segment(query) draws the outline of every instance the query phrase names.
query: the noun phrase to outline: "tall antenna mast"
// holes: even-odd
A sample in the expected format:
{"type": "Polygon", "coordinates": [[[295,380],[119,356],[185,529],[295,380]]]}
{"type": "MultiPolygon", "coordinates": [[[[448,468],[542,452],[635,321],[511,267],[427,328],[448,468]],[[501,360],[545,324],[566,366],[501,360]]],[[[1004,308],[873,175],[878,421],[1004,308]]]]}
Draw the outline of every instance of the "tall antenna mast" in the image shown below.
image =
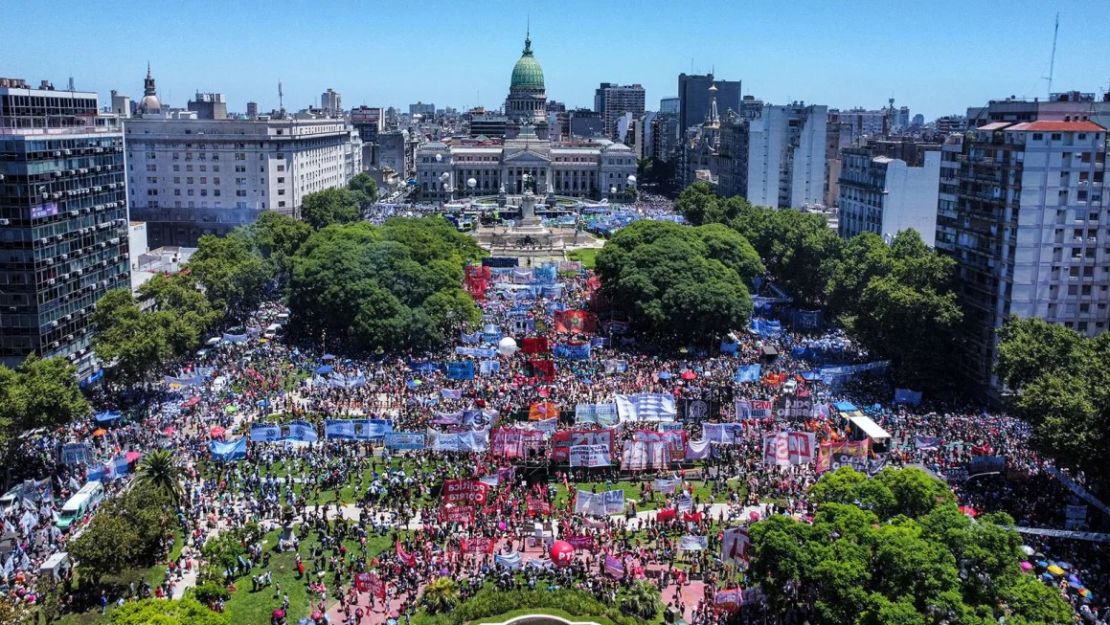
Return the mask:
{"type": "Polygon", "coordinates": [[[1049,97],[1051,97],[1052,91],[1052,86],[1054,74],[1054,65],[1057,43],[1059,24],[1059,12],[1057,12],[1055,20],[1053,41],[1050,62],[1050,68],[1049,75],[1046,77],[1049,97]]]}
{"type": "Polygon", "coordinates": [[[280,79],[278,84],[279,100],[279,110],[284,111],[283,100],[283,95],[282,84],[280,79]]]}

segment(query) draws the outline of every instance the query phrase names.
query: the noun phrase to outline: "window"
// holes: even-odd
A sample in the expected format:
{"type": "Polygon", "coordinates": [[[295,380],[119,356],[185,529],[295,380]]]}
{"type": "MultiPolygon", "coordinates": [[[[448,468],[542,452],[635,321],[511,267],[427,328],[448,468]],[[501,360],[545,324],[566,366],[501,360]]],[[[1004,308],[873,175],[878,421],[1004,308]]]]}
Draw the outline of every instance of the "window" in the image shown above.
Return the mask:
{"type": "Polygon", "coordinates": [[[158,167],[154,164],[148,164],[146,167],[146,171],[151,172],[156,172],[158,167]]]}

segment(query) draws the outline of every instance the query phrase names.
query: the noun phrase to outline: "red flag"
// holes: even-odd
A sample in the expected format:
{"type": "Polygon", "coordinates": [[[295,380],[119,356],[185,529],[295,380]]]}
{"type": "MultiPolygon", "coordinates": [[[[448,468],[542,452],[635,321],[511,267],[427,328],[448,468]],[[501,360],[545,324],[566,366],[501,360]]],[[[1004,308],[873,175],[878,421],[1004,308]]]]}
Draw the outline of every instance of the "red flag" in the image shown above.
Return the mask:
{"type": "Polygon", "coordinates": [[[409,567],[414,567],[416,564],[416,560],[415,555],[407,552],[405,550],[398,540],[395,547],[397,556],[400,559],[402,563],[409,567]]]}

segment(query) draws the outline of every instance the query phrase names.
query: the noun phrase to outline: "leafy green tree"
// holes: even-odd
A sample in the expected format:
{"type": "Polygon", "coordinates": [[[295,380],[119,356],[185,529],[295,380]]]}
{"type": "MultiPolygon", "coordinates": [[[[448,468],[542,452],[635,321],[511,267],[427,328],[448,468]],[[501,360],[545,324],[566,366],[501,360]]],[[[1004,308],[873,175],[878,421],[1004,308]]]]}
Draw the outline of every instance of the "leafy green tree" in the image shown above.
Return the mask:
{"type": "Polygon", "coordinates": [[[1033,426],[1033,443],[1039,450],[1055,459],[1058,465],[1083,472],[1091,489],[1101,494],[1110,493],[1110,477],[1105,470],[1105,460],[1110,454],[1110,337],[1104,334],[1092,339],[1083,337],[1072,330],[1033,319],[1022,320],[1013,318],[999,331],[1000,341],[997,367],[1004,383],[1015,391],[1010,403],[1015,412],[1033,426]]]}
{"type": "Polygon", "coordinates": [[[750,206],[745,202],[736,209],[737,214],[730,224],[755,247],[772,278],[802,304],[817,305],[823,301],[831,266],[829,260],[840,256],[842,243],[823,216],[794,210],[780,210],[750,206]]]}
{"type": "Polygon", "coordinates": [[[304,222],[273,211],[265,211],[255,223],[248,226],[249,237],[258,253],[271,264],[275,275],[283,282],[287,281],[291,272],[292,258],[296,252],[312,233],[312,227],[304,222]]]}
{"type": "Polygon", "coordinates": [[[832,315],[853,315],[857,309],[857,301],[860,294],[872,279],[888,275],[894,270],[894,262],[890,248],[879,235],[872,233],[863,233],[849,240],[838,257],[830,259],[829,278],[826,288],[828,309],[832,315]]]}
{"type": "Polygon", "coordinates": [[[257,308],[274,276],[274,271],[252,247],[250,240],[243,232],[236,231],[227,236],[221,237],[205,235],[200,238],[197,251],[188,264],[189,269],[203,287],[212,305],[230,319],[241,320],[257,308]]]}
{"type": "Polygon", "coordinates": [[[692,184],[684,189],[676,201],[675,207],[676,211],[683,215],[690,223],[697,225],[716,222],[721,212],[720,206],[721,198],[713,191],[713,187],[708,182],[700,181],[692,184]]]}
{"type": "Polygon", "coordinates": [[[230,618],[225,614],[212,611],[194,599],[185,598],[180,600],[170,600],[150,599],[128,602],[112,610],[109,617],[109,625],[230,625],[230,618]]]}
{"type": "Polygon", "coordinates": [[[696,233],[704,244],[706,257],[717,260],[737,273],[745,284],[751,284],[754,279],[764,273],[765,269],[758,253],[742,235],[721,224],[713,223],[701,226],[696,229],[696,233]]]}
{"type": "Polygon", "coordinates": [[[597,268],[604,290],[616,308],[630,317],[638,329],[663,339],[708,341],[747,324],[752,309],[751,300],[743,278],[730,264],[750,273],[758,271],[758,261],[743,244],[740,237],[734,239],[713,227],[706,230],[665,222],[641,221],[623,229],[607,242],[597,258],[597,268]],[[716,249],[732,241],[739,249],[725,258],[729,264],[708,256],[711,245],[716,249]]]}
{"type": "Polygon", "coordinates": [[[109,292],[97,302],[92,319],[97,331],[94,336],[93,347],[100,359],[107,363],[114,378],[127,383],[133,383],[141,380],[154,368],[173,355],[173,349],[158,318],[142,311],[128,289],[124,288],[109,292]]]}
{"type": "Polygon", "coordinates": [[[448,612],[458,605],[460,595],[458,585],[452,577],[443,576],[438,578],[426,585],[420,598],[420,605],[430,613],[435,614],[448,612]]]}
{"type": "Polygon", "coordinates": [[[136,483],[163,494],[175,506],[183,499],[184,491],[180,480],[181,471],[177,464],[173,455],[168,450],[156,449],[146,454],[140,461],[135,477],[136,483]]]}
{"type": "Polygon", "coordinates": [[[339,188],[332,188],[305,195],[302,201],[301,218],[313,228],[318,230],[330,225],[352,223],[359,220],[360,210],[360,198],[347,189],[339,188]]]}
{"type": "Polygon", "coordinates": [[[348,182],[348,188],[354,195],[360,205],[364,207],[375,202],[379,197],[377,185],[374,179],[368,174],[363,172],[356,175],[348,182]]]}
{"type": "Polygon", "coordinates": [[[895,496],[885,484],[877,480],[869,480],[866,474],[858,472],[849,467],[842,467],[825,475],[811,489],[810,494],[814,501],[822,503],[831,503],[852,504],[884,516],[894,509],[896,504],[895,496]]]}
{"type": "Polygon", "coordinates": [[[621,613],[648,621],[653,620],[658,614],[661,608],[658,590],[649,583],[644,581],[638,581],[620,595],[619,602],[621,613]]]}
{"type": "Polygon", "coordinates": [[[88,416],[92,411],[77,385],[75,367],[63,358],[57,357],[42,359],[32,353],[14,370],[0,365],[0,458],[3,462],[5,483],[9,483],[12,472],[16,467],[17,453],[25,433],[38,428],[54,429],[73,420],[88,416]]]}

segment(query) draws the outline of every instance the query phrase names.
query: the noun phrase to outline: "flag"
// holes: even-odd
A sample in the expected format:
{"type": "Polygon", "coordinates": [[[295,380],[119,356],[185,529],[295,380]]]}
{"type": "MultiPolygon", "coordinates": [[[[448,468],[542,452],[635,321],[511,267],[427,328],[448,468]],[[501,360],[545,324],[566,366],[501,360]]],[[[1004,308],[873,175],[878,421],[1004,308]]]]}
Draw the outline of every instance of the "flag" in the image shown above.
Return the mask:
{"type": "Polygon", "coordinates": [[[495,554],[495,564],[499,566],[503,566],[510,570],[519,570],[522,566],[522,558],[520,552],[514,552],[507,554],[495,554]]]}
{"type": "Polygon", "coordinates": [[[598,323],[597,316],[587,311],[577,310],[568,310],[566,311],[557,311],[554,317],[555,331],[562,333],[570,332],[575,333],[592,333],[597,331],[598,323]]]}
{"type": "Polygon", "coordinates": [[[729,528],[724,531],[722,540],[721,559],[724,562],[734,562],[740,564],[747,564],[749,557],[749,553],[750,539],[746,528],[735,527],[737,528],[729,528]]]}
{"type": "Polygon", "coordinates": [[[708,545],[707,538],[706,536],[685,535],[681,537],[679,548],[684,551],[699,551],[707,549],[708,545]]]}
{"type": "Polygon", "coordinates": [[[558,417],[559,413],[558,406],[552,402],[538,402],[532,404],[529,409],[529,421],[539,421],[558,417]]]}
{"type": "Polygon", "coordinates": [[[625,571],[622,560],[618,557],[610,554],[606,554],[604,562],[604,566],[606,573],[615,578],[620,579],[624,577],[625,571]]]}
{"type": "Polygon", "coordinates": [[[406,551],[403,547],[400,541],[395,543],[395,550],[398,557],[402,563],[409,567],[414,567],[416,564],[416,560],[415,555],[406,551]]]}

